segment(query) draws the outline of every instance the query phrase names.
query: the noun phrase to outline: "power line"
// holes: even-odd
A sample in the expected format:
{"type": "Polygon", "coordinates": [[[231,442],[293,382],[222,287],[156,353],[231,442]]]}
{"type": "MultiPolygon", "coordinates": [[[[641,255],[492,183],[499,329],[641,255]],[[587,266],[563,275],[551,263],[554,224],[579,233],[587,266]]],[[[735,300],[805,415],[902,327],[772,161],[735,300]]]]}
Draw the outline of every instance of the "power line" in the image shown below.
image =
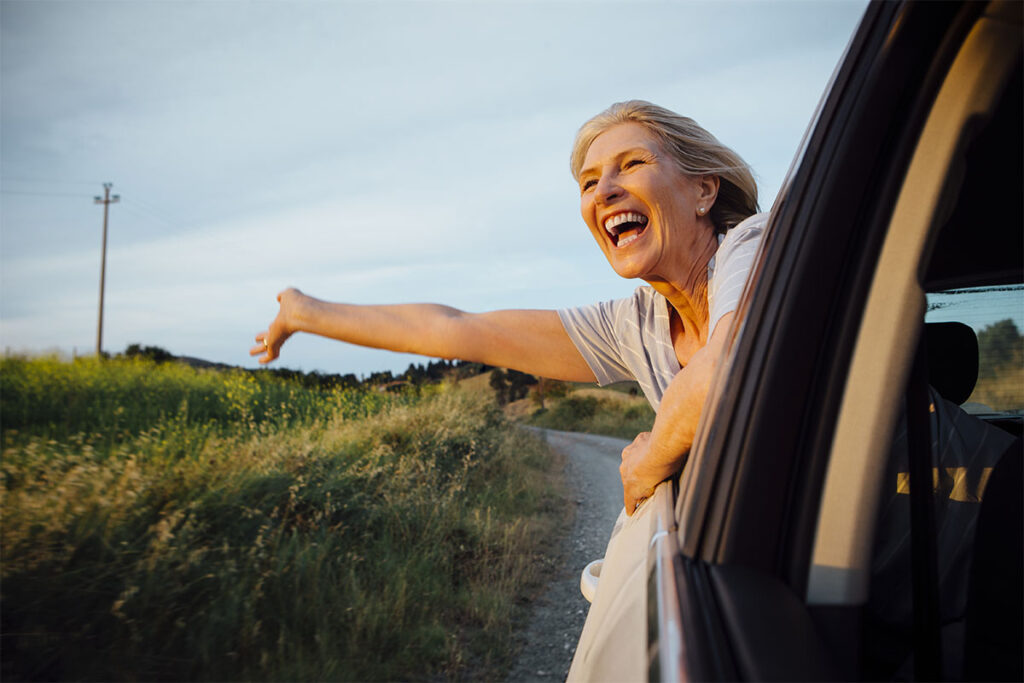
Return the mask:
{"type": "Polygon", "coordinates": [[[136,197],[126,201],[126,206],[129,204],[134,208],[149,216],[151,218],[159,221],[170,227],[182,227],[185,223],[179,217],[152,204],[141,200],[136,197]]]}
{"type": "Polygon", "coordinates": [[[95,180],[64,180],[48,178],[33,178],[6,176],[1,176],[0,182],[16,182],[37,183],[54,184],[77,185],[88,185],[92,186],[102,182],[95,180]]]}
{"type": "Polygon", "coordinates": [[[87,197],[88,193],[84,192],[78,193],[61,193],[49,192],[27,191],[19,191],[5,190],[0,190],[1,194],[16,195],[49,196],[62,197],[71,197],[80,198],[87,197]]]}
{"type": "MultiPolygon", "coordinates": [[[[181,227],[184,223],[181,219],[154,205],[137,198],[126,200],[125,209],[138,216],[159,222],[166,227],[175,228],[181,227]]],[[[84,192],[65,192],[59,191],[8,189],[0,187],[0,194],[7,195],[26,196],[63,197],[80,199],[91,195],[84,192]]],[[[37,178],[25,178],[3,177],[3,182],[34,183],[43,183],[51,185],[56,185],[84,184],[95,185],[95,182],[64,180],[52,180],[37,178]]]]}
{"type": "Polygon", "coordinates": [[[127,200],[122,202],[122,209],[147,222],[156,223],[165,228],[175,229],[179,227],[178,224],[172,222],[169,218],[161,216],[151,211],[149,211],[135,201],[127,200]]]}

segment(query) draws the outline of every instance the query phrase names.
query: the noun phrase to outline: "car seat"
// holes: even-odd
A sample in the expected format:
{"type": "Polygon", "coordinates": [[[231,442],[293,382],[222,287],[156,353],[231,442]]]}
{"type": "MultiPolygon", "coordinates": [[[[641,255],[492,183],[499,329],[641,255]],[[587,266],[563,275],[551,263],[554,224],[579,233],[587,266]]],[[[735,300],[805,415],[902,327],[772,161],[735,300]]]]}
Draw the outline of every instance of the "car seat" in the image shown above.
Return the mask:
{"type": "MultiPolygon", "coordinates": [[[[909,423],[905,414],[894,438],[877,526],[869,604],[865,615],[867,627],[864,676],[877,679],[942,678],[958,679],[966,675],[966,615],[975,549],[975,530],[986,488],[996,464],[1016,439],[1008,433],[964,412],[958,406],[971,395],[978,376],[978,343],[972,328],[957,322],[925,324],[919,358],[907,389],[916,388],[916,398],[908,404],[920,418],[909,423]],[[918,467],[923,492],[930,490],[912,513],[914,467],[918,467]],[[914,448],[924,448],[920,456],[909,457],[914,448]],[[914,551],[915,535],[924,545],[914,551]]],[[[984,614],[991,608],[980,602],[975,609],[984,614]]],[[[980,577],[988,570],[983,567],[975,572],[980,577]]],[[[989,640],[980,634],[982,646],[989,640]]]]}
{"type": "Polygon", "coordinates": [[[944,398],[958,405],[963,404],[970,396],[978,379],[979,365],[979,348],[977,338],[972,328],[961,322],[943,322],[939,323],[926,323],[925,328],[928,383],[944,398]]]}

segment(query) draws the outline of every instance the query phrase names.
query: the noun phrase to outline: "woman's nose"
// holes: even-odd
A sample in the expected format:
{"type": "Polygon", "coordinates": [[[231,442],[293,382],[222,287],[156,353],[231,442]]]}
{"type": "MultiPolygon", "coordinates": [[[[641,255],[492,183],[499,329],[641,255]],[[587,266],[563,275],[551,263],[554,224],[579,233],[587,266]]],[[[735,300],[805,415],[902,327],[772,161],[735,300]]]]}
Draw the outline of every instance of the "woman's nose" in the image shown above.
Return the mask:
{"type": "Polygon", "coordinates": [[[618,186],[614,179],[606,175],[600,178],[595,189],[595,198],[599,203],[606,204],[612,202],[621,197],[623,192],[620,186],[618,186]]]}

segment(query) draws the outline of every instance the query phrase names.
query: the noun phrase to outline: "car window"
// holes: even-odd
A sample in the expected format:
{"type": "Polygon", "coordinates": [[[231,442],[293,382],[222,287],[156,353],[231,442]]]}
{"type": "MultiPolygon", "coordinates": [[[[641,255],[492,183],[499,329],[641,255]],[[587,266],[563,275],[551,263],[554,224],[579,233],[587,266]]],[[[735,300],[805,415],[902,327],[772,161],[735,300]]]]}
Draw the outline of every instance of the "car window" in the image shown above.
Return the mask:
{"type": "Polygon", "coordinates": [[[973,392],[961,408],[972,414],[1003,413],[1024,414],[1024,305],[1024,285],[1013,285],[952,289],[928,294],[926,322],[961,322],[971,327],[977,337],[979,357],[978,368],[978,379],[973,392]]]}

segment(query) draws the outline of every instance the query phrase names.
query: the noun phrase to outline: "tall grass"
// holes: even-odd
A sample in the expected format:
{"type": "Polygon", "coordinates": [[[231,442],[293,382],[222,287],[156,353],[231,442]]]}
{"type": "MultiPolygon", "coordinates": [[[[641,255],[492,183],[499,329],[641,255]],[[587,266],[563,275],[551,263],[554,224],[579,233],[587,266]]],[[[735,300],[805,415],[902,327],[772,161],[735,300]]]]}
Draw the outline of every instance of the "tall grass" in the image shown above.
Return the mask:
{"type": "MultiPolygon", "coordinates": [[[[48,361],[24,361],[15,366],[23,379],[2,384],[5,413],[22,386],[48,417],[34,422],[27,415],[17,434],[6,434],[0,476],[3,678],[8,679],[149,680],[376,680],[498,676],[507,663],[516,604],[539,578],[545,546],[559,529],[563,508],[552,458],[539,442],[511,428],[496,407],[445,393],[415,401],[369,395],[302,396],[292,387],[267,385],[235,375],[169,369],[163,384],[155,378],[165,369],[143,364],[87,365],[87,390],[73,385],[74,371],[48,361]],[[35,377],[61,396],[87,394],[104,402],[108,412],[85,406],[73,409],[120,430],[109,440],[84,417],[71,417],[47,404],[28,377],[35,377]],[[123,407],[119,423],[107,413],[123,407]]],[[[4,415],[8,432],[17,424],[4,415]]]]}

